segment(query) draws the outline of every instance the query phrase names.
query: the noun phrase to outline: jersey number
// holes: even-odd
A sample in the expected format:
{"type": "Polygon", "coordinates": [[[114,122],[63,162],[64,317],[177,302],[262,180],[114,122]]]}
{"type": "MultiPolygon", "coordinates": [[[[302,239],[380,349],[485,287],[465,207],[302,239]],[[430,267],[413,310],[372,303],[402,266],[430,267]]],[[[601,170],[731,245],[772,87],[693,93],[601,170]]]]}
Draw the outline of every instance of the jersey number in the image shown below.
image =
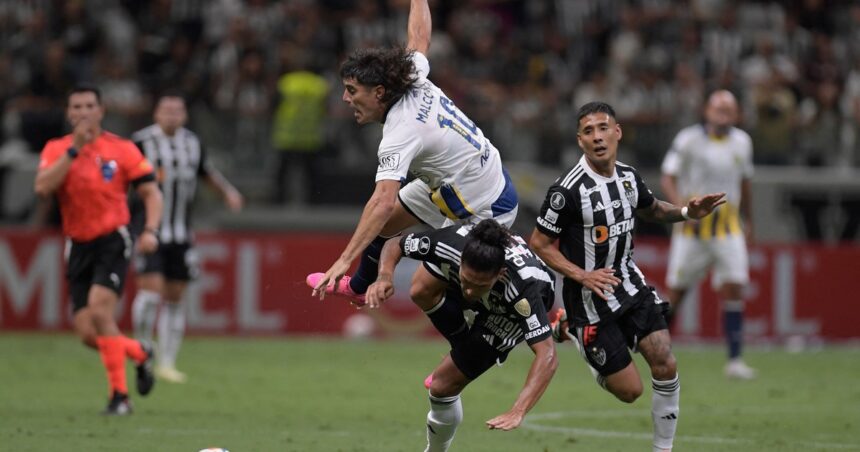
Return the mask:
{"type": "Polygon", "coordinates": [[[440,127],[443,128],[447,127],[452,129],[459,134],[468,142],[474,146],[477,150],[481,150],[481,144],[473,135],[477,134],[477,128],[474,123],[464,116],[449,98],[441,97],[440,102],[444,110],[451,115],[454,119],[438,114],[437,119],[440,127]]]}

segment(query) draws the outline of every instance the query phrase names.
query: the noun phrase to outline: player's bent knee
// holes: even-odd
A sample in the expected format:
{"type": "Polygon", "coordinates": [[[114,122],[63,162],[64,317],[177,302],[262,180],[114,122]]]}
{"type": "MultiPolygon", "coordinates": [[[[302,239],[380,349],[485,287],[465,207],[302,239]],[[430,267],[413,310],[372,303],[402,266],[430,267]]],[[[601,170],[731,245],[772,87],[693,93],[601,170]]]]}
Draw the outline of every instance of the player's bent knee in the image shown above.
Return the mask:
{"type": "Polygon", "coordinates": [[[433,379],[429,389],[430,394],[436,397],[451,397],[460,394],[468,383],[468,381],[456,381],[443,375],[438,372],[434,372],[433,379]]]}
{"type": "Polygon", "coordinates": [[[98,348],[96,341],[97,336],[96,336],[95,332],[91,332],[93,333],[78,334],[82,344],[89,348],[96,349],[98,348]]]}
{"type": "Polygon", "coordinates": [[[666,358],[654,364],[651,369],[653,377],[658,380],[669,380],[675,377],[677,373],[677,361],[673,354],[670,353],[666,358]]]}
{"type": "Polygon", "coordinates": [[[621,401],[627,403],[633,403],[642,395],[643,389],[641,385],[637,386],[639,387],[623,388],[612,393],[621,401]]]}
{"type": "Polygon", "coordinates": [[[624,378],[618,379],[611,376],[607,379],[607,390],[622,402],[628,403],[632,403],[638,399],[643,393],[643,386],[641,381],[636,373],[635,378],[624,378]]]}

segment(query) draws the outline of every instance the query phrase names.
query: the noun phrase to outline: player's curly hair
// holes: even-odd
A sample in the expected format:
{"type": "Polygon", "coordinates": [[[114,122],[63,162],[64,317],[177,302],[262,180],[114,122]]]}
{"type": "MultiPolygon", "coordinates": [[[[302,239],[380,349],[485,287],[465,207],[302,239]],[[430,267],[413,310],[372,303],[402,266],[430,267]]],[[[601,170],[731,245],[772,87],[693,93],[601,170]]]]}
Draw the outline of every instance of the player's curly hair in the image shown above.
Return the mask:
{"type": "Polygon", "coordinates": [[[498,273],[504,265],[505,259],[505,250],[512,242],[511,234],[506,227],[491,219],[485,219],[474,226],[467,236],[467,242],[461,254],[462,264],[476,271],[498,273]]]}
{"type": "Polygon", "coordinates": [[[363,85],[371,87],[381,85],[385,88],[385,93],[380,100],[388,105],[398,100],[414,85],[418,78],[412,56],[414,52],[403,47],[395,47],[391,48],[383,48],[361,49],[355,51],[341,64],[340,75],[342,79],[354,79],[363,85]]]}

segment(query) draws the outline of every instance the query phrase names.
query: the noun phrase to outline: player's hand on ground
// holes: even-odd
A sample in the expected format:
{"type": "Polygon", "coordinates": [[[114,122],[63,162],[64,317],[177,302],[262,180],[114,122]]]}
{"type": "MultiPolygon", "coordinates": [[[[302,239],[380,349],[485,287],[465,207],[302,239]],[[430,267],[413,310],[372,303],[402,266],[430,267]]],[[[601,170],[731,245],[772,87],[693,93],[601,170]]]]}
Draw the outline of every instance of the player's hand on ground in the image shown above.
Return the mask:
{"type": "Polygon", "coordinates": [[[392,280],[390,279],[379,279],[371,285],[366,293],[366,306],[372,309],[378,308],[384,302],[394,294],[394,288],[392,280]]]}
{"type": "Polygon", "coordinates": [[[73,132],[73,147],[79,150],[86,144],[90,142],[95,138],[94,123],[87,119],[80,119],[74,127],[73,132]]]}
{"type": "Polygon", "coordinates": [[[518,427],[521,423],[524,417],[524,414],[512,410],[485,422],[490,430],[500,430],[509,431],[518,427]]]}
{"type": "Polygon", "coordinates": [[[145,231],[145,232],[141,234],[136,245],[137,251],[146,254],[150,254],[156,251],[158,246],[158,239],[155,234],[149,231],[145,231]]]}
{"type": "Polygon", "coordinates": [[[317,297],[321,300],[325,299],[326,287],[330,285],[336,286],[349,269],[350,263],[344,262],[339,258],[326,273],[324,276],[313,289],[312,296],[317,297]]]}
{"type": "Polygon", "coordinates": [[[614,287],[621,283],[620,279],[614,275],[614,270],[611,268],[601,268],[589,272],[585,272],[580,282],[585,287],[606,301],[609,293],[610,294],[614,292],[614,287]]]}
{"type": "Polygon", "coordinates": [[[700,219],[708,215],[717,207],[725,203],[726,202],[725,193],[714,193],[694,198],[690,200],[687,206],[688,209],[687,216],[693,219],[700,219]]]}

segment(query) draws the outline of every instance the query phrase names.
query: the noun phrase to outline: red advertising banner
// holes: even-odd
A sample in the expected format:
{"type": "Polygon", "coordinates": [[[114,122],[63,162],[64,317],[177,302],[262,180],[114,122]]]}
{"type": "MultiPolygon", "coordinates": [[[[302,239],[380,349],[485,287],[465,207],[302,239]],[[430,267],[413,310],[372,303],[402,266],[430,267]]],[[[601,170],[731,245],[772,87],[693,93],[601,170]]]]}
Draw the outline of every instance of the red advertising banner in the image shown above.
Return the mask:
{"type": "MultiPolygon", "coordinates": [[[[202,274],[189,288],[185,301],[189,331],[193,332],[227,334],[374,334],[382,336],[434,334],[426,318],[408,299],[408,286],[415,263],[407,260],[402,263],[395,278],[397,296],[379,310],[357,310],[340,298],[313,299],[304,281],[308,273],[326,270],[348,241],[349,236],[306,233],[203,233],[198,235],[196,248],[202,274]]],[[[799,335],[835,339],[860,338],[860,330],[853,319],[860,318],[860,305],[850,282],[858,276],[855,265],[860,259],[860,247],[855,245],[827,246],[806,244],[802,245],[766,245],[754,247],[750,255],[751,283],[748,289],[745,331],[751,337],[778,338],[799,335]]],[[[63,257],[64,241],[59,235],[41,232],[0,230],[0,330],[65,330],[71,327],[70,307],[65,282],[63,257]]],[[[720,337],[720,309],[716,296],[706,280],[697,291],[693,291],[679,314],[676,335],[704,338],[720,337]]],[[[651,284],[662,290],[669,244],[663,241],[637,240],[635,259],[651,284]]],[[[134,277],[130,273],[125,294],[116,312],[125,331],[129,330],[129,305],[134,293],[134,277]]]]}

